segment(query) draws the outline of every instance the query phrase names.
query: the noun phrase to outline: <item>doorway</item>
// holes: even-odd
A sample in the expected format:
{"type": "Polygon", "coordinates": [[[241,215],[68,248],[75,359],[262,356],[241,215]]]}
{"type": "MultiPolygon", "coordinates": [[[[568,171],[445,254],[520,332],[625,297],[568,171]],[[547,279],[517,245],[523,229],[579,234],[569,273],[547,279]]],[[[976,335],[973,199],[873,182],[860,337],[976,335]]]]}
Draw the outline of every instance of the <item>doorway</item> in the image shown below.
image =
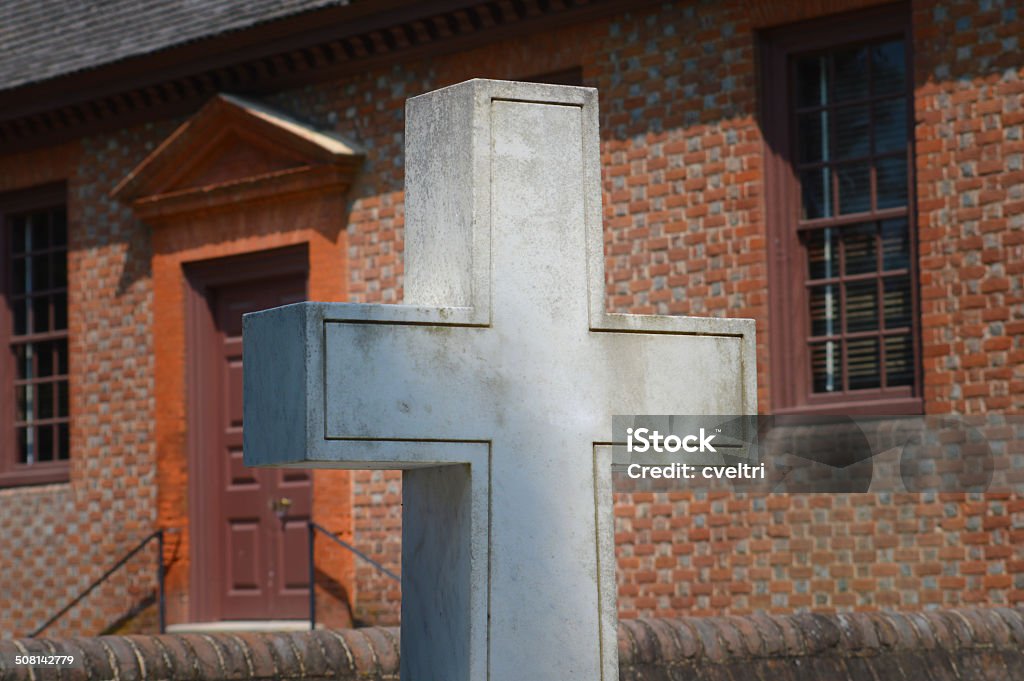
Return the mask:
{"type": "Polygon", "coordinates": [[[191,590],[193,618],[202,621],[272,619],[300,619],[308,617],[308,576],[307,525],[312,509],[312,479],[308,470],[246,468],[243,463],[242,314],[306,300],[309,258],[305,247],[293,247],[189,264],[185,269],[190,288],[188,373],[189,385],[190,482],[192,555],[191,590]]]}

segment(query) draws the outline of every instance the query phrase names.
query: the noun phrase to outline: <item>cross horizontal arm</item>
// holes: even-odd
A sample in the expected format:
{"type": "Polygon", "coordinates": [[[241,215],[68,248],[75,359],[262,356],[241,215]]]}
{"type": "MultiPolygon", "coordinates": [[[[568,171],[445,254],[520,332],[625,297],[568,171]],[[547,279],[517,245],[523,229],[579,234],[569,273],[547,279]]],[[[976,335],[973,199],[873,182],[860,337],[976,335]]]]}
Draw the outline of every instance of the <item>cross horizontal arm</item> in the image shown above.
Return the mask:
{"type": "Polygon", "coordinates": [[[347,322],[416,325],[453,326],[486,326],[486,323],[475,321],[472,307],[435,307],[412,305],[384,304],[324,303],[318,305],[316,312],[324,323],[335,322],[342,323],[347,322]]]}
{"type": "Polygon", "coordinates": [[[500,365],[494,361],[494,340],[486,327],[408,323],[371,324],[355,322],[324,321],[324,340],[327,350],[324,367],[326,410],[324,414],[326,439],[389,439],[449,441],[485,441],[493,437],[496,427],[495,417],[501,410],[500,365]]]}
{"type": "MultiPolygon", "coordinates": [[[[330,440],[396,440],[484,442],[488,437],[486,428],[438,436],[438,428],[416,432],[415,417],[423,418],[425,409],[449,412],[451,422],[472,403],[482,404],[480,391],[459,392],[459,385],[471,386],[470,375],[479,375],[483,367],[467,365],[425,374],[421,360],[443,355],[454,349],[453,338],[465,343],[477,337],[484,328],[470,323],[466,308],[435,308],[419,306],[328,303],[300,303],[248,315],[244,319],[246,389],[251,397],[245,401],[246,465],[314,465],[318,461],[338,460],[343,454],[330,440]],[[372,395],[376,406],[365,416],[380,418],[375,422],[363,420],[358,428],[344,421],[347,403],[354,408],[372,395]],[[386,339],[375,359],[364,355],[377,339],[386,339]],[[340,387],[343,400],[335,402],[340,387]]],[[[346,448],[345,456],[352,456],[348,468],[406,468],[434,463],[466,461],[465,457],[439,454],[430,448],[415,451],[407,446],[401,453],[408,461],[393,458],[393,451],[365,446],[346,448]]]]}

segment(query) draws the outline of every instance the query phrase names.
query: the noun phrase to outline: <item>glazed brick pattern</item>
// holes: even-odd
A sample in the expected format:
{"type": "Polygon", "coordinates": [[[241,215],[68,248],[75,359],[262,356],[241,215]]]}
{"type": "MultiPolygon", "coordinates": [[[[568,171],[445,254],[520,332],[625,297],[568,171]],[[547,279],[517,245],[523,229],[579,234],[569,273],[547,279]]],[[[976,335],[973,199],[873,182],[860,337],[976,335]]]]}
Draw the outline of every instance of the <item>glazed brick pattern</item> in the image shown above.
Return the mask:
{"type": "MultiPolygon", "coordinates": [[[[770,412],[766,238],[764,216],[762,137],[757,118],[756,30],[876,4],[871,2],[769,3],[692,3],[682,2],[512,41],[419,65],[364,76],[363,102],[336,104],[340,131],[363,130],[400,109],[390,95],[428,89],[474,76],[514,78],[581,66],[585,84],[600,89],[604,208],[609,307],[617,311],[754,317],[757,323],[760,408],[770,412]]],[[[1018,498],[950,499],[869,495],[838,499],[810,496],[770,499],[723,498],[713,502],[682,492],[674,496],[617,495],[616,524],[621,610],[629,616],[674,616],[689,613],[937,607],[980,602],[1004,604],[1024,601],[1024,557],[1020,542],[1024,522],[1018,498]]],[[[1024,25],[1011,3],[917,3],[913,3],[917,169],[920,218],[923,349],[927,412],[1020,411],[1024,387],[1022,364],[1021,245],[1020,87],[1022,62],[1016,40],[1024,25]],[[988,159],[976,193],[990,219],[983,225],[960,184],[946,175],[977,172],[964,163],[974,156],[988,159]],[[956,245],[962,230],[987,231],[974,237],[974,253],[956,245]],[[974,138],[963,131],[987,125],[988,134],[974,138]],[[942,205],[927,202],[935,192],[945,192],[942,205]],[[940,120],[948,131],[933,142],[940,120]]],[[[349,290],[357,301],[400,300],[399,268],[389,257],[401,249],[400,184],[390,182],[391,192],[352,200],[349,290]]],[[[354,516],[364,522],[376,513],[399,525],[399,509],[379,509],[381,485],[398,485],[398,475],[375,472],[356,475],[354,516]]],[[[372,153],[390,170],[401,155],[397,117],[391,135],[375,134],[372,153]]],[[[388,603],[371,604],[369,593],[382,593],[375,577],[370,592],[363,589],[366,572],[360,572],[358,609],[387,613],[388,603]]],[[[375,534],[364,547],[386,561],[400,552],[375,534]]]]}
{"type": "Polygon", "coordinates": [[[917,3],[914,13],[921,48],[916,63],[917,169],[925,396],[931,412],[975,413],[994,412],[1020,413],[1024,408],[1024,131],[1024,70],[1021,58],[1024,11],[1019,2],[983,2],[917,3]]]}
{"type": "MultiPolygon", "coordinates": [[[[0,534],[5,540],[0,554],[0,633],[7,635],[29,631],[46,620],[153,529],[157,510],[152,424],[153,375],[148,237],[125,207],[108,198],[107,191],[170,129],[165,126],[149,126],[112,135],[87,139],[54,159],[45,158],[46,152],[0,161],[0,180],[5,190],[56,180],[67,180],[69,224],[69,315],[72,453],[70,483],[0,491],[0,534]],[[48,176],[38,176],[41,167],[48,176]]],[[[155,590],[155,548],[151,545],[45,633],[51,635],[104,631],[152,596],[155,590]]]]}
{"type": "MultiPolygon", "coordinates": [[[[552,29],[437,58],[393,65],[269,97],[269,103],[351,139],[366,150],[366,161],[346,204],[348,300],[395,303],[402,299],[404,99],[469,77],[525,78],[576,67],[600,93],[608,303],[616,311],[753,317],[757,323],[760,408],[770,412],[768,287],[763,185],[763,144],[757,116],[756,30],[878,3],[849,0],[733,2],[671,2],[591,23],[552,29]]],[[[621,611],[628,616],[676,616],[695,613],[936,607],[1024,602],[1024,503],[1019,498],[892,495],[754,497],[681,493],[619,493],[615,512],[621,611]]],[[[1,491],[0,536],[10,537],[0,555],[0,632],[22,634],[150,529],[157,518],[182,513],[186,490],[157,499],[149,231],[106,195],[113,186],[174,128],[166,122],[85,140],[77,146],[0,159],[0,189],[14,189],[68,177],[72,232],[71,278],[73,460],[71,484],[1,491]]],[[[1023,62],[1019,42],[1024,20],[1013,0],[970,2],[913,0],[915,131],[925,401],[928,413],[1020,412],[1024,406],[1024,273],[1023,62]]],[[[365,471],[352,474],[351,536],[359,547],[396,572],[400,570],[401,476],[396,472],[365,471]]],[[[98,632],[153,589],[148,557],[112,582],[49,634],[98,632]]],[[[393,625],[399,618],[398,585],[357,559],[352,602],[356,622],[393,625]]]]}
{"type": "MultiPolygon", "coordinates": [[[[625,616],[731,612],[900,608],[913,610],[973,603],[1014,604],[1024,602],[1024,504],[1019,497],[894,495],[751,497],[680,494],[619,494],[616,500],[616,536],[619,559],[620,608],[625,616]]],[[[1024,73],[1018,42],[1024,23],[1014,3],[917,3],[913,3],[917,176],[926,411],[930,413],[1020,413],[1024,400],[1024,302],[1020,263],[1024,262],[1024,175],[1021,171],[1024,73]]],[[[726,184],[738,197],[711,226],[706,221],[695,234],[735,219],[754,236],[736,249],[753,264],[730,284],[738,268],[721,244],[721,291],[735,291],[726,304],[715,294],[703,301],[705,315],[730,305],[758,318],[759,397],[762,411],[771,411],[766,392],[767,323],[763,296],[764,235],[757,200],[745,216],[740,206],[744,185],[756,194],[760,184],[756,161],[749,157],[748,185],[726,184]],[[749,285],[746,301],[739,293],[749,285]]],[[[725,119],[734,126],[752,112],[754,67],[750,60],[751,24],[776,25],[761,11],[738,17],[724,4],[701,35],[716,41],[719,61],[698,61],[689,81],[712,69],[724,77],[721,93],[708,86],[705,106],[738,107],[741,113],[725,119]],[[729,83],[739,83],[740,92],[728,93],[729,83]],[[740,47],[734,47],[735,33],[743,36],[740,47]],[[730,60],[740,50],[739,66],[730,60]]],[[[704,172],[741,152],[719,148],[720,130],[713,128],[690,141],[693,163],[704,172]]],[[[624,297],[654,290],[658,280],[618,270],[617,301],[627,307],[643,307],[644,299],[624,297]]],[[[677,269],[705,265],[697,249],[679,255],[677,269]]],[[[709,204],[709,192],[693,178],[689,203],[709,204]]],[[[760,155],[759,134],[751,117],[747,132],[751,158],[760,155]]],[[[701,128],[704,111],[694,105],[688,130],[701,128]]],[[[637,151],[633,162],[642,170],[651,165],[651,155],[637,151]]],[[[639,229],[620,206],[621,230],[639,229]]],[[[658,254],[651,246],[636,248],[652,261],[658,254]]],[[[641,195],[622,192],[619,206],[641,195]]],[[[797,12],[811,3],[791,3],[790,10],[797,12]]],[[[694,239],[714,240],[713,231],[694,239]]],[[[694,295],[689,284],[680,294],[694,295]]]]}
{"type": "MultiPolygon", "coordinates": [[[[155,297],[151,229],[137,222],[130,208],[110,199],[108,192],[177,126],[176,120],[90,139],[54,158],[54,152],[4,159],[0,174],[4,190],[66,179],[70,227],[69,276],[72,406],[72,466],[69,484],[1,490],[0,532],[9,543],[0,554],[0,635],[22,635],[37,627],[82,591],[157,526],[166,527],[167,603],[169,622],[187,621],[189,558],[187,465],[177,455],[185,438],[184,410],[167,410],[175,395],[164,394],[164,418],[181,427],[161,441],[156,428],[157,377],[160,370],[183,373],[185,351],[182,342],[164,354],[165,364],[157,368],[155,359],[169,336],[154,341],[153,301],[155,297]]],[[[47,630],[48,635],[155,629],[156,549],[153,543],[47,630]]],[[[335,625],[352,623],[344,601],[351,589],[351,557],[322,542],[317,552],[320,621],[335,625]]],[[[317,472],[316,520],[351,539],[347,473],[317,472]],[[333,513],[329,519],[320,515],[329,508],[333,513]]],[[[317,296],[337,298],[344,282],[337,263],[318,268],[334,275],[332,282],[310,281],[317,296]]],[[[165,280],[163,295],[179,302],[182,279],[165,280]]],[[[204,257],[224,255],[224,248],[213,242],[204,257]]],[[[188,242],[190,229],[176,231],[175,242],[188,242]]],[[[268,246],[280,246],[287,234],[268,246]]]]}
{"type": "Polygon", "coordinates": [[[621,616],[634,617],[653,612],[666,615],[770,612],[868,610],[920,610],[969,604],[1008,605],[1024,603],[1024,566],[1020,548],[1024,535],[1024,501],[1009,495],[918,494],[790,495],[743,495],[725,492],[631,493],[617,495],[615,506],[621,616]]]}

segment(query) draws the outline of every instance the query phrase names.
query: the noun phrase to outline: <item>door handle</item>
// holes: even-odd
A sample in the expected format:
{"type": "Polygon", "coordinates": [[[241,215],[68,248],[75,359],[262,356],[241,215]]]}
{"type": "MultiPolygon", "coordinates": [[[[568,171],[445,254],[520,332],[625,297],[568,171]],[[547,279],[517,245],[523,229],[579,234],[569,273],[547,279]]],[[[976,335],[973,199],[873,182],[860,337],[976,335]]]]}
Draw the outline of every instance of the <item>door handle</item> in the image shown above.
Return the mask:
{"type": "Polygon", "coordinates": [[[283,521],[293,503],[291,499],[287,497],[283,497],[271,500],[270,505],[275,514],[283,521]]]}

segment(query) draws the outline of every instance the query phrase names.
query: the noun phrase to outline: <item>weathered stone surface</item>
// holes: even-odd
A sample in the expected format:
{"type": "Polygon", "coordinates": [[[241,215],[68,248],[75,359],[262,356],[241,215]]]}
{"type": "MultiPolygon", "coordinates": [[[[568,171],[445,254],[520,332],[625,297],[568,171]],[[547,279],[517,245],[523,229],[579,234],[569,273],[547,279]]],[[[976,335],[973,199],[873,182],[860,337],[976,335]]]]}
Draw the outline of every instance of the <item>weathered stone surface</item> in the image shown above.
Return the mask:
{"type": "Polygon", "coordinates": [[[924,681],[1009,680],[1024,679],[1024,647],[1007,632],[1024,625],[1024,609],[959,609],[935,613],[859,613],[832,615],[757,616],[621,622],[619,630],[620,681],[646,681],[762,679],[772,681],[811,679],[848,679],[854,681],[924,681]],[[700,651],[695,658],[680,653],[695,648],[700,651]],[[676,636],[667,637],[661,627],[668,625],[676,636]]]}
{"type": "MultiPolygon", "coordinates": [[[[812,678],[857,681],[1013,681],[1024,678],[1024,646],[1006,633],[1014,628],[1024,631],[1024,609],[968,609],[938,613],[891,613],[701,618],[626,620],[618,624],[619,681],[799,681],[812,678]],[[867,639],[851,621],[891,630],[896,634],[867,639]],[[952,633],[958,622],[971,622],[967,639],[952,633]],[[782,630],[791,632],[796,645],[784,645],[782,630]],[[721,636],[729,637],[731,644],[707,644],[721,636]]],[[[271,679],[361,681],[393,681],[399,678],[398,629],[369,628],[364,629],[271,634],[232,634],[102,637],[89,639],[0,641],[0,681],[47,680],[78,681],[163,679],[167,681],[267,681],[271,679]],[[75,655],[75,665],[66,668],[14,666],[14,656],[25,654],[75,655]]]]}
{"type": "Polygon", "coordinates": [[[406,305],[308,303],[245,315],[245,460],[247,465],[403,469],[402,672],[404,679],[590,681],[614,677],[616,618],[611,486],[612,416],[619,414],[756,414],[754,327],[752,320],[609,314],[606,305],[596,89],[475,80],[410,99],[407,109],[406,305]]]}

